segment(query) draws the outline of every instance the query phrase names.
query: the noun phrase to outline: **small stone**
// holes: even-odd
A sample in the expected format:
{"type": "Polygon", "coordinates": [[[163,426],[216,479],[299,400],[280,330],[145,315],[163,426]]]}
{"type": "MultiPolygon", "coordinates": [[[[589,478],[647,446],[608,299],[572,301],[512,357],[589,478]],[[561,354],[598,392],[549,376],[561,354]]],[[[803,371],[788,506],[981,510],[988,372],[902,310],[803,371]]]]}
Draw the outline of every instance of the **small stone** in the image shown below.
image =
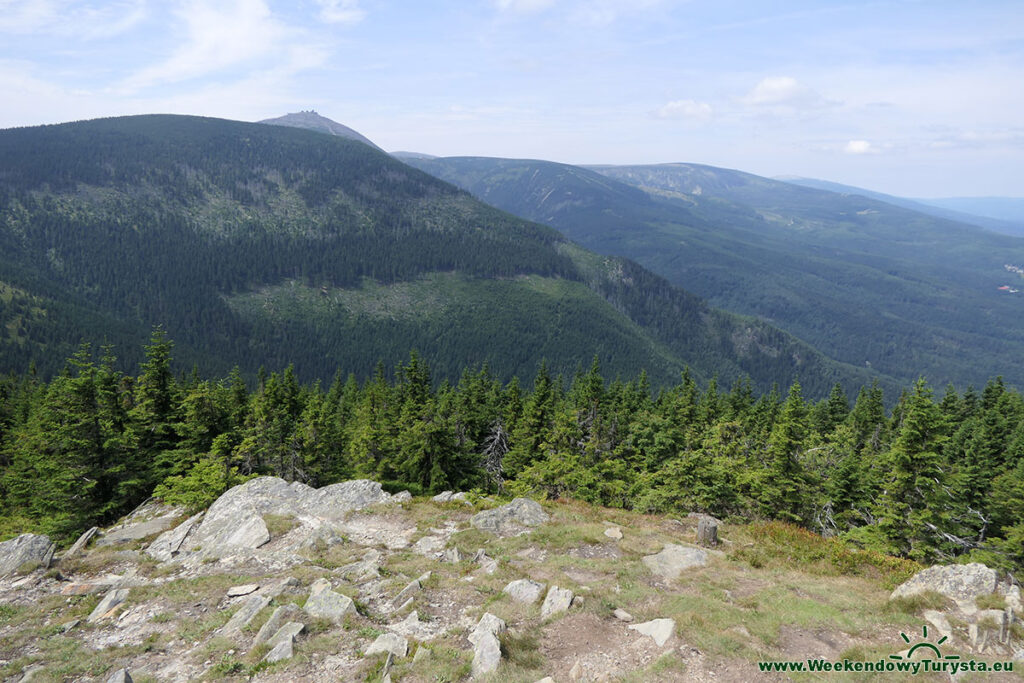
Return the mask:
{"type": "Polygon", "coordinates": [[[233,598],[248,595],[259,589],[259,584],[246,584],[230,587],[227,591],[227,598],[233,598]]]}
{"type": "Polygon", "coordinates": [[[405,657],[408,652],[408,642],[405,638],[393,633],[388,632],[380,635],[375,640],[367,649],[364,654],[368,657],[374,655],[386,652],[393,654],[396,657],[405,657]]]}
{"type": "Polygon", "coordinates": [[[451,501],[454,495],[454,491],[445,491],[432,497],[432,502],[442,503],[446,503],[451,501]]]}
{"type": "Polygon", "coordinates": [[[486,613],[481,618],[474,630],[469,636],[469,640],[474,646],[474,657],[472,663],[472,677],[478,677],[496,670],[500,662],[501,655],[500,644],[496,634],[503,632],[507,628],[504,621],[492,614],[486,613]]]}
{"type": "Polygon", "coordinates": [[[541,618],[545,619],[555,614],[567,611],[571,606],[574,595],[570,590],[552,586],[548,591],[541,609],[541,618]]]}
{"type": "Polygon", "coordinates": [[[634,619],[633,615],[624,610],[620,608],[616,608],[613,612],[614,617],[619,620],[625,622],[632,622],[634,619]]]}
{"type": "Polygon", "coordinates": [[[604,530],[604,535],[609,538],[616,540],[622,540],[623,536],[621,529],[618,527],[612,527],[604,530]]]}
{"type": "Polygon", "coordinates": [[[75,619],[68,622],[62,626],[62,633],[66,633],[70,631],[76,627],[80,624],[80,619],[75,619]]]}
{"type": "Polygon", "coordinates": [[[671,619],[664,618],[657,619],[639,624],[631,625],[628,628],[651,638],[661,648],[673,634],[675,629],[675,621],[671,619]]]}
{"type": "Polygon", "coordinates": [[[581,608],[584,603],[584,599],[582,596],[576,595],[572,598],[571,605],[572,608],[581,608]]]}
{"type": "Polygon", "coordinates": [[[443,562],[455,564],[462,562],[464,558],[458,548],[450,548],[445,551],[443,557],[443,562]]]}
{"type": "Polygon", "coordinates": [[[547,676],[535,682],[537,683],[555,683],[554,679],[549,676],[547,676]]]}
{"type": "Polygon", "coordinates": [[[410,501],[412,497],[411,493],[407,489],[393,495],[391,499],[392,502],[399,503],[410,501]]]}
{"type": "Polygon", "coordinates": [[[254,647],[270,640],[278,631],[287,618],[297,618],[301,611],[295,604],[288,604],[277,607],[266,622],[262,626],[254,639],[253,645],[254,647]]]}
{"type": "Polygon", "coordinates": [[[129,589],[112,589],[105,595],[87,619],[88,623],[95,623],[113,615],[113,611],[122,603],[126,600],[129,594],[129,589]]]}

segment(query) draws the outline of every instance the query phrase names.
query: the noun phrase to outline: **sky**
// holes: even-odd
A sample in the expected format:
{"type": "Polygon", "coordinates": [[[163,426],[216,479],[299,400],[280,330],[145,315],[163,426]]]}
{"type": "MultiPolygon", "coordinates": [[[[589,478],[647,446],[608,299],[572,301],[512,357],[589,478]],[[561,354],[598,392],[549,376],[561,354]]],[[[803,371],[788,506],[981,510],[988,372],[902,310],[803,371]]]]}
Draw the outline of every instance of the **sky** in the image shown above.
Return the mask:
{"type": "Polygon", "coordinates": [[[909,0],[847,2],[775,0],[0,0],[0,128],[142,113],[180,113],[251,121],[309,109],[354,128],[388,151],[546,159],[575,164],[692,162],[734,168],[762,175],[814,177],[908,197],[1024,196],[1024,1],[909,0]]]}

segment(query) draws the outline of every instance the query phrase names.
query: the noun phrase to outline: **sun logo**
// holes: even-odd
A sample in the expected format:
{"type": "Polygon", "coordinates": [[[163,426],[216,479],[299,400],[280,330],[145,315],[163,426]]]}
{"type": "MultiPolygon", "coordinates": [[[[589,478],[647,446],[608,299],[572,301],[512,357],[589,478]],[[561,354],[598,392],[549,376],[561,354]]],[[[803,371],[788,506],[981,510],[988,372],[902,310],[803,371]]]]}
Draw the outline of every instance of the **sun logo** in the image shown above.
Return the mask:
{"type": "MultiPolygon", "coordinates": [[[[946,641],[948,637],[944,636],[934,643],[927,640],[928,636],[928,627],[926,625],[922,627],[922,635],[923,641],[913,645],[904,655],[897,654],[889,655],[889,658],[895,660],[910,660],[918,650],[924,650],[929,651],[934,654],[934,660],[957,660],[961,657],[957,655],[942,655],[938,647],[946,641]]],[[[912,641],[905,633],[901,632],[902,639],[909,645],[912,641]]],[[[929,658],[926,654],[924,658],[929,658]]]]}

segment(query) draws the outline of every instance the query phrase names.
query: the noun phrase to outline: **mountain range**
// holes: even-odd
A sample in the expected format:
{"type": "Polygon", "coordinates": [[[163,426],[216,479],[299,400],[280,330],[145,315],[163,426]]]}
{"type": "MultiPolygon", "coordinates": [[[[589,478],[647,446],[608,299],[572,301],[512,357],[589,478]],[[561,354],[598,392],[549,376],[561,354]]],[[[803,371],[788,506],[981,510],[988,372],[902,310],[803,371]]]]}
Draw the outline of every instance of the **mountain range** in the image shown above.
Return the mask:
{"type": "Polygon", "coordinates": [[[578,167],[544,161],[473,157],[427,158],[402,157],[406,162],[466,189],[484,201],[522,217],[556,227],[569,238],[597,252],[628,257],[718,307],[762,319],[789,332],[837,360],[870,369],[906,384],[923,374],[936,383],[979,384],[998,374],[1019,385],[1024,375],[1016,360],[1024,346],[1020,269],[1024,264],[1024,240],[860,195],[810,188],[731,170],[693,164],[578,167]]]}
{"type": "Polygon", "coordinates": [[[868,369],[839,363],[765,321],[724,312],[631,261],[592,253],[549,228],[488,206],[459,189],[407,165],[348,135],[189,116],[152,115],[116,118],[0,131],[0,368],[21,372],[32,362],[43,374],[55,373],[79,342],[113,343],[124,364],[135,363],[152,327],[159,324],[177,344],[175,357],[206,372],[226,373],[235,364],[252,377],[262,365],[274,370],[293,363],[300,379],[328,378],[337,371],[368,378],[379,360],[392,368],[416,348],[441,378],[455,379],[462,370],[485,362],[497,376],[530,378],[545,358],[551,371],[568,374],[597,356],[606,376],[633,376],[645,369],[656,386],[676,382],[685,365],[704,381],[716,376],[725,384],[748,376],[759,391],[800,378],[808,395],[823,395],[836,381],[851,389],[876,376],[868,369]]]}

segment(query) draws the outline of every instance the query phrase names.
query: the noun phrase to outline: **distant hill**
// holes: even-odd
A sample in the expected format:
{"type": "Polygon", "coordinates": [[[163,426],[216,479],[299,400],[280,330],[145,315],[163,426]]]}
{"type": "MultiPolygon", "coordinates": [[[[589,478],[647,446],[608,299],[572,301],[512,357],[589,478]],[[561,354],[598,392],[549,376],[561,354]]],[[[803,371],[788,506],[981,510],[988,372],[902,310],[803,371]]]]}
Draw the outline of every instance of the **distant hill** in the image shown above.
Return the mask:
{"type": "Polygon", "coordinates": [[[720,168],[690,164],[578,167],[542,161],[456,157],[408,162],[466,189],[481,199],[523,217],[559,228],[566,236],[598,252],[628,257],[721,308],[760,317],[803,339],[831,357],[910,382],[922,373],[938,384],[980,385],[999,373],[1018,385],[1024,385],[1024,372],[1017,360],[1024,350],[1024,298],[997,287],[1022,289],[1021,276],[1003,266],[1024,267],[1024,240],[981,230],[977,226],[941,219],[858,195],[827,192],[720,168]]]}
{"type": "Polygon", "coordinates": [[[392,368],[417,348],[439,378],[455,380],[464,367],[486,362],[497,376],[530,379],[544,358],[553,372],[571,374],[597,356],[607,377],[630,377],[645,369],[656,387],[676,382],[685,364],[706,381],[717,374],[723,385],[748,374],[762,391],[799,377],[809,395],[823,395],[836,380],[851,389],[873,377],[869,370],[840,365],[767,323],[724,313],[630,261],[600,256],[574,245],[554,230],[504,213],[363,143],[292,128],[184,116],[138,116],[0,131],[0,323],[0,370],[24,371],[31,360],[44,373],[54,373],[80,340],[115,343],[128,360],[157,323],[177,342],[176,357],[207,372],[225,373],[235,364],[250,374],[294,363],[298,377],[329,379],[336,370],[368,378],[378,360],[392,368]]]}
{"type": "Polygon", "coordinates": [[[258,123],[298,128],[320,132],[355,140],[379,149],[377,145],[367,138],[353,129],[322,116],[311,110],[287,114],[283,116],[260,121],[258,123]]]}
{"type": "Polygon", "coordinates": [[[1024,236],[1024,201],[1007,198],[915,199],[904,198],[833,182],[807,178],[793,177],[778,177],[777,180],[812,188],[843,194],[860,195],[929,215],[963,223],[976,225],[999,233],[1017,236],[1024,236]],[[1015,202],[1019,202],[1020,206],[1015,206],[1015,202]]]}

